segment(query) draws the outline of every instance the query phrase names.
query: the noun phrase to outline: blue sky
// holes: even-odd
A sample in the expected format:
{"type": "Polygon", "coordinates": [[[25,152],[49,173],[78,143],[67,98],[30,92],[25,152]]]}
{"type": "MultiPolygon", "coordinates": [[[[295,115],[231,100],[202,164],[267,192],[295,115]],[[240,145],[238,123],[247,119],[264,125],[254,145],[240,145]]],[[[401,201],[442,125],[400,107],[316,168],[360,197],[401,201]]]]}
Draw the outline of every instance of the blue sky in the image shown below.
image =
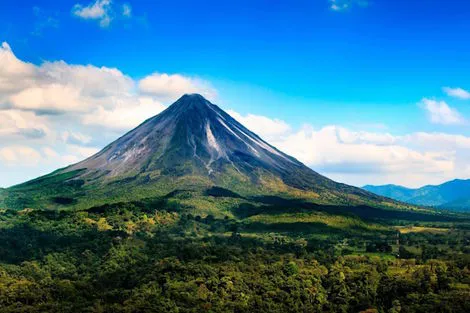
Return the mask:
{"type": "MultiPolygon", "coordinates": [[[[470,178],[470,168],[464,160],[470,155],[470,134],[467,121],[470,116],[470,80],[469,3],[465,1],[368,1],[362,0],[258,1],[154,1],[65,0],[61,1],[22,1],[2,3],[0,11],[0,41],[8,44],[8,51],[20,62],[34,66],[34,81],[23,90],[0,90],[0,107],[20,132],[8,127],[0,144],[4,157],[0,170],[7,174],[0,178],[0,186],[8,186],[44,173],[81,157],[77,149],[95,151],[133,125],[127,124],[119,128],[77,121],[90,121],[88,114],[125,107],[130,110],[135,103],[104,105],[103,95],[93,99],[82,83],[94,69],[117,69],[129,83],[122,94],[105,94],[115,99],[130,94],[151,101],[145,112],[157,112],[175,100],[178,91],[200,90],[280,148],[292,154],[320,172],[341,181],[357,185],[368,183],[396,183],[411,186],[442,182],[454,178],[470,178]],[[65,93],[79,92],[81,96],[71,102],[89,107],[87,112],[64,103],[61,114],[51,114],[47,98],[42,103],[28,104],[24,97],[14,96],[33,87],[49,91],[40,93],[43,97],[60,97],[65,93]],[[29,128],[17,121],[31,113],[47,129],[48,139],[15,138],[29,128]],[[180,76],[180,89],[164,93],[160,88],[173,88],[163,76],[144,92],[138,83],[155,73],[180,76]],[[50,82],[50,76],[64,70],[75,71],[74,65],[88,66],[90,71],[67,81],[50,82]],[[37,150],[41,160],[25,168],[20,147],[37,150]],[[73,133],[83,139],[72,143],[64,133],[73,133]]],[[[8,79],[14,84],[11,73],[4,70],[8,79]]],[[[99,75],[96,79],[109,79],[99,75]]]]}

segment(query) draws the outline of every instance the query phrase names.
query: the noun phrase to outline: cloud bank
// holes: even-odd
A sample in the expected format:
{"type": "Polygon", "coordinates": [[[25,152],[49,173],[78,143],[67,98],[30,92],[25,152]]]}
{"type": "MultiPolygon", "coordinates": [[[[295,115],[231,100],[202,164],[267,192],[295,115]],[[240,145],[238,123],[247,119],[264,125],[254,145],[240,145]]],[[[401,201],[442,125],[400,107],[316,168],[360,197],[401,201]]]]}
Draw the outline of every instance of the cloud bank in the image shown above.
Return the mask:
{"type": "MultiPolygon", "coordinates": [[[[10,177],[0,177],[0,186],[7,186],[39,175],[89,156],[103,146],[123,133],[135,127],[148,118],[159,113],[171,102],[184,93],[197,92],[214,99],[216,92],[210,83],[198,78],[180,74],[155,73],[136,81],[115,68],[68,64],[63,61],[46,62],[36,65],[18,59],[8,44],[4,42],[0,48],[0,150],[0,172],[5,172],[1,167],[20,168],[27,166],[35,166],[36,168],[12,181],[10,177]]],[[[83,12],[93,16],[98,16],[101,10],[94,8],[99,12],[83,12]]]]}
{"type": "Polygon", "coordinates": [[[431,133],[419,132],[398,136],[383,132],[369,132],[352,130],[338,125],[329,125],[317,128],[311,125],[305,125],[297,131],[281,120],[258,116],[254,117],[250,114],[244,115],[234,112],[230,112],[233,117],[265,138],[269,138],[271,143],[281,150],[295,157],[302,162],[319,172],[339,181],[360,186],[367,184],[385,184],[389,183],[400,184],[412,187],[416,187],[428,184],[435,184],[455,178],[470,178],[470,168],[467,161],[470,157],[470,137],[441,133],[431,133]]]}

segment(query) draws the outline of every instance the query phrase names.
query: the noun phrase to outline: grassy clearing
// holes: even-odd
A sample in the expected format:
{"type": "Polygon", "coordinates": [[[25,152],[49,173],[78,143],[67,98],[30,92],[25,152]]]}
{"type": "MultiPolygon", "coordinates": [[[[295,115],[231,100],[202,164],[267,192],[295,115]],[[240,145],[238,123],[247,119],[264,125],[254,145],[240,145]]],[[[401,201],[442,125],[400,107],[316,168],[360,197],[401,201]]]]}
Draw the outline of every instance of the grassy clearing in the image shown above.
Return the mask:
{"type": "Polygon", "coordinates": [[[441,234],[449,232],[450,230],[446,228],[425,227],[423,227],[425,226],[400,226],[402,227],[397,227],[398,231],[402,234],[415,233],[425,233],[441,234]]]}
{"type": "Polygon", "coordinates": [[[249,218],[250,221],[255,222],[260,222],[268,224],[285,223],[296,223],[300,222],[305,223],[320,223],[333,228],[345,230],[346,229],[363,229],[371,231],[390,231],[390,228],[382,225],[370,223],[366,223],[358,218],[335,215],[331,215],[320,212],[313,213],[300,213],[275,215],[257,215],[249,218]]]}

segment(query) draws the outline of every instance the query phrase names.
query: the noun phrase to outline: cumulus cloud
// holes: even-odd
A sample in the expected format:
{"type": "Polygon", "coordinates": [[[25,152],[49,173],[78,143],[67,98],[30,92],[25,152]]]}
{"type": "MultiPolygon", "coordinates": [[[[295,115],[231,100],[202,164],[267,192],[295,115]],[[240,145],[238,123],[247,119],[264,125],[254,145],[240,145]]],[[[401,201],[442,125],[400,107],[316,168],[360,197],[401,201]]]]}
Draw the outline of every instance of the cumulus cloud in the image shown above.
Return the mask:
{"type": "Polygon", "coordinates": [[[0,160],[8,166],[20,164],[26,166],[34,166],[38,164],[42,156],[38,151],[28,146],[20,146],[14,145],[16,146],[9,146],[0,148],[0,160]]]}
{"type": "Polygon", "coordinates": [[[395,136],[386,132],[354,131],[345,127],[334,125],[326,126],[316,129],[311,125],[304,125],[301,129],[296,130],[284,121],[259,115],[249,114],[243,115],[228,109],[229,114],[241,123],[283,151],[295,157],[303,163],[324,174],[344,182],[359,185],[370,183],[396,183],[417,186],[431,182],[440,182],[444,177],[453,178],[456,174],[457,158],[464,159],[466,154],[459,153],[467,149],[470,155],[470,137],[436,133],[415,133],[403,136],[395,136]],[[433,146],[433,142],[439,143],[433,146]],[[406,181],[402,178],[407,176],[406,181]]]}
{"type": "Polygon", "coordinates": [[[83,122],[86,125],[97,125],[119,130],[128,130],[137,126],[148,118],[157,114],[164,110],[167,107],[155,100],[149,97],[141,97],[136,100],[136,104],[132,106],[124,105],[118,106],[112,109],[107,110],[100,106],[98,110],[84,117],[83,122]]]}
{"type": "Polygon", "coordinates": [[[81,90],[82,94],[85,96],[98,98],[115,95],[120,95],[123,93],[129,93],[134,86],[134,81],[116,68],[100,67],[89,65],[70,65],[61,60],[56,62],[45,62],[38,69],[38,74],[45,83],[59,82],[65,85],[71,85],[81,90]]]}
{"type": "Polygon", "coordinates": [[[336,125],[332,125],[316,128],[311,125],[305,125],[297,130],[292,127],[284,121],[263,116],[251,114],[244,115],[228,110],[234,118],[281,150],[295,157],[300,161],[323,174],[336,180],[356,185],[393,183],[416,187],[428,184],[438,183],[458,177],[465,178],[470,175],[470,170],[466,161],[470,156],[470,137],[450,134],[418,132],[399,136],[383,131],[372,132],[352,130],[348,128],[336,125]]]}
{"type": "Polygon", "coordinates": [[[330,8],[335,11],[341,11],[349,8],[349,3],[348,1],[334,0],[330,0],[330,8]]]}
{"type": "Polygon", "coordinates": [[[232,110],[227,110],[227,113],[241,123],[246,127],[260,136],[266,140],[273,140],[286,135],[290,132],[291,128],[287,123],[279,119],[274,119],[267,117],[259,115],[252,114],[242,115],[232,110]]]}
{"type": "Polygon", "coordinates": [[[16,145],[11,145],[0,147],[0,168],[3,175],[0,175],[0,184],[6,186],[10,186],[24,181],[24,177],[19,176],[12,179],[5,175],[11,173],[10,175],[14,174],[33,175],[28,178],[33,178],[50,172],[55,169],[60,168],[79,161],[90,156],[99,150],[95,148],[72,145],[67,146],[66,150],[60,153],[49,146],[37,147],[38,148],[24,145],[16,145]]]}
{"type": "Polygon", "coordinates": [[[71,145],[67,147],[67,152],[70,154],[66,157],[73,157],[75,158],[74,162],[77,162],[89,157],[95,154],[99,151],[99,149],[95,147],[86,147],[78,145],[71,145]]]}
{"type": "Polygon", "coordinates": [[[122,15],[125,17],[131,17],[132,15],[132,9],[130,5],[128,4],[123,4],[122,7],[122,15]]]}
{"type": "Polygon", "coordinates": [[[431,149],[435,149],[443,151],[447,150],[449,151],[466,150],[470,150],[470,137],[462,135],[450,134],[434,132],[435,133],[418,132],[410,134],[401,137],[402,141],[408,144],[411,144],[420,148],[428,150],[431,149]]]}
{"type": "Polygon", "coordinates": [[[438,183],[458,177],[470,176],[470,169],[466,164],[470,154],[470,137],[450,134],[418,132],[399,136],[380,130],[375,132],[363,131],[357,131],[337,125],[330,125],[316,128],[311,125],[305,125],[297,130],[284,121],[254,114],[240,114],[231,110],[226,111],[237,120],[281,150],[295,157],[300,161],[323,174],[336,180],[356,185],[393,183],[416,187],[427,184],[438,183]]]}
{"type": "Polygon", "coordinates": [[[79,132],[65,131],[62,133],[62,137],[63,141],[72,144],[76,145],[80,145],[87,144],[91,142],[92,138],[91,136],[88,136],[79,132]]]}
{"type": "Polygon", "coordinates": [[[458,111],[452,108],[444,101],[437,101],[432,99],[424,98],[419,104],[427,111],[429,119],[432,123],[448,125],[453,124],[463,124],[465,121],[458,111]]]}
{"type": "Polygon", "coordinates": [[[40,67],[24,62],[16,58],[8,44],[4,43],[0,49],[0,105],[13,107],[22,110],[28,110],[45,114],[55,114],[67,112],[88,112],[100,106],[107,108],[114,107],[115,98],[119,99],[131,96],[136,83],[117,69],[102,67],[75,65],[70,65],[62,61],[56,62],[45,62],[40,67]]]}
{"type": "Polygon", "coordinates": [[[72,10],[72,14],[77,17],[82,19],[89,20],[94,20],[99,22],[100,27],[105,28],[109,26],[113,21],[129,19],[132,17],[132,8],[130,4],[126,3],[123,4],[115,3],[111,0],[97,0],[94,2],[92,2],[87,5],[85,5],[78,3],[73,6],[72,10]]]}
{"type": "Polygon", "coordinates": [[[401,138],[385,134],[355,132],[342,127],[332,125],[316,130],[310,126],[306,126],[299,131],[293,133],[277,143],[280,149],[288,151],[310,166],[319,168],[331,172],[371,172],[375,173],[388,172],[400,172],[412,169],[415,172],[439,172],[449,169],[452,164],[447,159],[437,158],[431,153],[423,153],[409,148],[401,144],[401,138]],[[344,138],[349,138],[345,142],[344,138]]]}
{"type": "Polygon", "coordinates": [[[128,125],[134,125],[137,119],[143,118],[145,114],[158,113],[164,107],[162,103],[174,100],[185,93],[197,92],[213,99],[216,94],[215,89],[207,82],[201,79],[177,74],[152,74],[139,81],[134,80],[115,68],[99,67],[88,65],[70,65],[63,61],[51,62],[45,62],[39,66],[18,60],[7,43],[3,43],[0,49],[0,106],[12,108],[18,110],[34,112],[41,115],[52,115],[72,113],[79,113],[78,117],[88,120],[92,118],[86,114],[95,115],[104,113],[109,114],[117,110],[122,112],[127,110],[131,117],[128,125]]]}
{"type": "MultiPolygon", "coordinates": [[[[214,97],[216,93],[209,83],[197,78],[176,74],[157,74],[164,80],[168,78],[167,84],[154,85],[143,91],[139,89],[139,81],[133,79],[117,69],[90,65],[72,65],[63,61],[47,62],[36,65],[18,59],[8,44],[4,42],[0,47],[0,147],[2,151],[2,161],[9,160],[9,170],[14,174],[16,166],[21,173],[21,163],[27,153],[18,147],[29,147],[38,153],[27,150],[33,155],[38,168],[47,168],[51,170],[80,160],[91,151],[97,151],[97,147],[102,147],[122,134],[165,109],[168,103],[172,102],[186,92],[195,92],[214,97]],[[58,154],[54,162],[49,162],[52,155],[51,151],[42,150],[46,145],[58,154]]],[[[22,178],[13,183],[17,183],[46,172],[24,171],[22,178]]],[[[147,81],[155,82],[156,74],[141,79],[147,81]]],[[[0,178],[0,185],[10,185],[14,182],[8,182],[0,178]]],[[[0,163],[0,172],[5,171],[6,163],[0,163]]]]}
{"type": "Polygon", "coordinates": [[[79,90],[73,87],[56,84],[49,84],[49,85],[38,87],[33,87],[25,89],[10,97],[10,102],[15,108],[34,111],[44,113],[59,113],[63,111],[85,111],[89,108],[80,106],[79,95],[79,90]]]}
{"type": "Polygon", "coordinates": [[[36,72],[35,66],[29,63],[18,60],[13,53],[10,46],[5,42],[3,42],[0,48],[0,102],[6,93],[7,94],[19,90],[32,83],[36,72]]]}
{"type": "Polygon", "coordinates": [[[107,27],[110,25],[112,18],[110,15],[111,13],[111,6],[112,0],[97,0],[85,6],[81,4],[75,4],[72,10],[72,14],[78,17],[83,19],[87,19],[98,20],[101,27],[107,27]]]}
{"type": "Polygon", "coordinates": [[[334,11],[343,11],[348,9],[354,6],[365,7],[369,6],[369,1],[367,0],[329,0],[330,9],[334,11]]]}
{"type": "Polygon", "coordinates": [[[470,92],[461,88],[456,88],[444,87],[443,90],[448,96],[455,97],[461,99],[467,100],[470,99],[470,92]]]}
{"type": "Polygon", "coordinates": [[[421,132],[413,133],[402,136],[395,136],[388,133],[379,133],[359,131],[355,131],[336,125],[326,126],[316,129],[310,125],[306,125],[297,131],[292,131],[288,134],[270,141],[278,148],[287,153],[292,155],[314,169],[334,179],[356,185],[393,183],[416,187],[428,184],[439,183],[456,178],[468,178],[470,172],[467,161],[470,156],[470,137],[441,133],[427,133],[421,132]]]}
{"type": "Polygon", "coordinates": [[[216,90],[207,82],[197,78],[184,76],[177,74],[155,73],[148,76],[139,81],[138,85],[139,89],[142,93],[159,97],[165,99],[172,99],[184,93],[199,93],[206,97],[207,99],[212,100],[216,97],[216,90]]]}
{"type": "Polygon", "coordinates": [[[50,131],[45,118],[38,116],[31,112],[25,112],[18,110],[7,109],[9,110],[0,110],[0,137],[4,143],[9,139],[17,141],[19,136],[30,139],[37,139],[45,137],[50,131]]]}
{"type": "Polygon", "coordinates": [[[393,145],[396,141],[396,137],[388,133],[375,133],[363,131],[353,132],[343,127],[335,127],[336,129],[337,136],[340,142],[347,144],[357,144],[370,143],[376,145],[382,146],[389,145],[393,145]]]}

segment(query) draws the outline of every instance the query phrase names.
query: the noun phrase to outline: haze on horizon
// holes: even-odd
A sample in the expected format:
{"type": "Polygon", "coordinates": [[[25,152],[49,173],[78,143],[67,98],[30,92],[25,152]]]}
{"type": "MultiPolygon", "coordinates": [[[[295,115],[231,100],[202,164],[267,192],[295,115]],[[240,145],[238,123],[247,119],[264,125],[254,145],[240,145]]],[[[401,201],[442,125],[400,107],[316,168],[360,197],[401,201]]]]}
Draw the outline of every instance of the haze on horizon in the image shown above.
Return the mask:
{"type": "Polygon", "coordinates": [[[146,119],[159,113],[185,93],[199,93],[220,106],[245,126],[279,149],[295,157],[316,171],[335,180],[358,186],[390,183],[413,187],[438,183],[457,178],[470,178],[470,134],[467,123],[470,116],[469,45],[465,39],[470,30],[467,21],[470,5],[459,1],[434,1],[423,6],[421,1],[301,1],[295,4],[270,4],[268,11],[264,1],[243,1],[232,4],[210,1],[198,4],[188,1],[173,3],[150,3],[143,1],[69,0],[58,3],[53,1],[5,3],[0,11],[0,171],[0,187],[7,187],[33,178],[90,156],[146,119]],[[212,23],[197,23],[201,18],[212,23]]]}

